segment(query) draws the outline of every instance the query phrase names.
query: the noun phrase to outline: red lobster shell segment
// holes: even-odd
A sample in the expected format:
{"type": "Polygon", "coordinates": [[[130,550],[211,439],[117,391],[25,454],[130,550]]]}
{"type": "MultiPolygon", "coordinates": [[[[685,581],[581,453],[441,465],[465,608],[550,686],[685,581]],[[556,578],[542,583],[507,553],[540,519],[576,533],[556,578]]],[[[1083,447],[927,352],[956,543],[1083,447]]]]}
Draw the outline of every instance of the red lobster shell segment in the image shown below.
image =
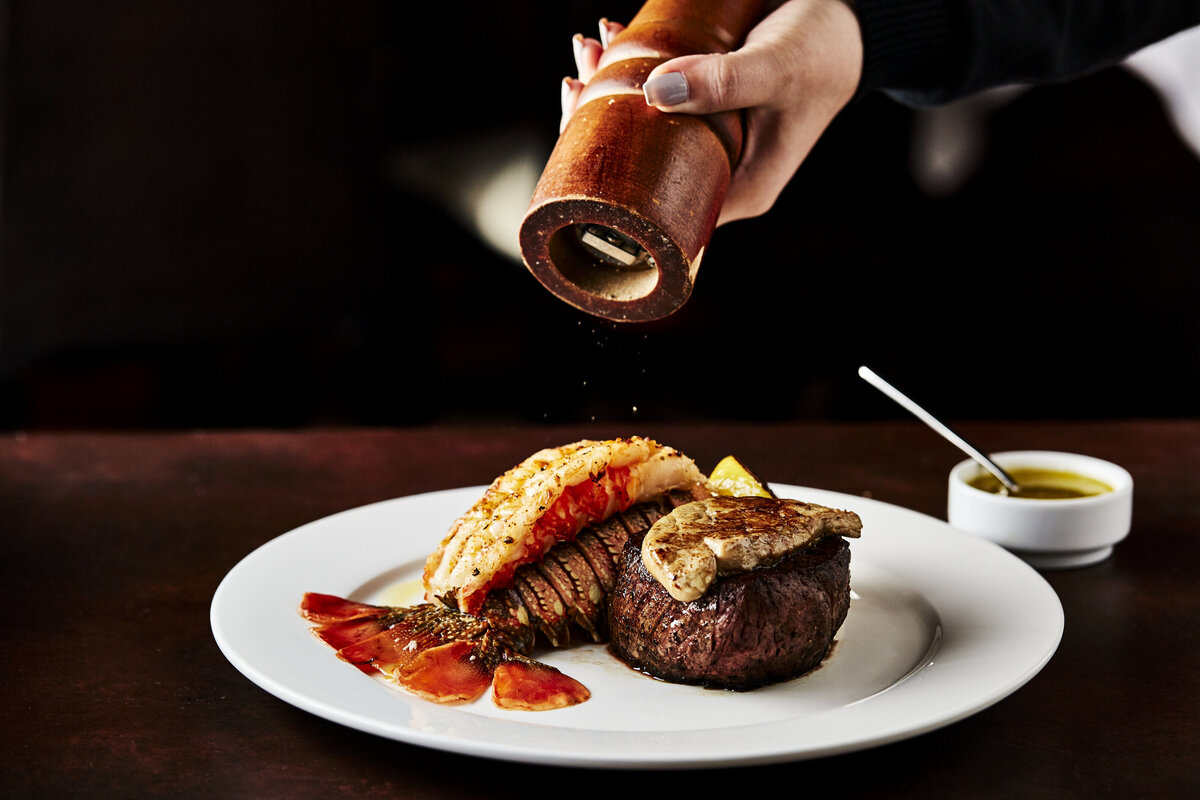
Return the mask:
{"type": "Polygon", "coordinates": [[[495,669],[493,684],[493,700],[498,707],[519,710],[551,710],[581,703],[591,698],[589,690],[579,682],[548,665],[525,658],[507,657],[495,669]]]}
{"type": "Polygon", "coordinates": [[[380,617],[387,613],[388,608],[360,603],[332,595],[313,593],[306,593],[301,608],[302,616],[311,621],[321,623],[330,623],[380,617]]]}

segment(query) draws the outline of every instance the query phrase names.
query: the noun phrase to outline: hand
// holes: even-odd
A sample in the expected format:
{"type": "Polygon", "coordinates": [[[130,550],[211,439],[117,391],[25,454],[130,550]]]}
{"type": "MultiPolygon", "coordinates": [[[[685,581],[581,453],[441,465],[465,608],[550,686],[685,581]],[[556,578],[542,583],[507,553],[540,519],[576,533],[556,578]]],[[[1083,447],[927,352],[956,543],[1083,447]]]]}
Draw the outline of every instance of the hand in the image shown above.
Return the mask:
{"type": "MultiPolygon", "coordinates": [[[[787,0],[750,31],[742,48],[726,54],[690,55],[666,61],[651,72],[644,87],[648,103],[667,113],[703,114],[745,108],[745,138],[741,157],[735,168],[718,224],[763,214],[769,210],[829,124],[855,95],[861,74],[863,53],[861,34],[856,16],[845,0],[787,0]]],[[[602,20],[600,40],[575,36],[574,44],[579,77],[564,79],[563,90],[563,124],[573,111],[584,84],[595,74],[596,63],[608,42],[622,27],[602,20]]]]}
{"type": "Polygon", "coordinates": [[[561,100],[562,104],[562,117],[560,125],[560,131],[565,128],[566,124],[576,107],[580,95],[587,82],[591,80],[597,70],[599,59],[611,40],[625,28],[622,24],[610,22],[606,19],[601,19],[599,24],[600,34],[598,39],[586,38],[581,34],[576,34],[571,41],[578,74],[577,78],[568,77],[563,79],[561,100]]]}

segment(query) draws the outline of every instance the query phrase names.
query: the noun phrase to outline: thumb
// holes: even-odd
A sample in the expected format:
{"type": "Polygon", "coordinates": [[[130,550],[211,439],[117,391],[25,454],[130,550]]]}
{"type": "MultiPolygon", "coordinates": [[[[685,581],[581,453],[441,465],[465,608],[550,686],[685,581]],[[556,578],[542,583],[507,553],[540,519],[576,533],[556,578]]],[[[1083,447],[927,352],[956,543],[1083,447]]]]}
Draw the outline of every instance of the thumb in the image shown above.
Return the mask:
{"type": "Polygon", "coordinates": [[[779,72],[766,48],[745,48],[730,53],[681,56],[662,63],[650,73],[643,86],[646,102],[662,111],[677,113],[705,114],[751,107],[767,103],[776,93],[779,72]]]}

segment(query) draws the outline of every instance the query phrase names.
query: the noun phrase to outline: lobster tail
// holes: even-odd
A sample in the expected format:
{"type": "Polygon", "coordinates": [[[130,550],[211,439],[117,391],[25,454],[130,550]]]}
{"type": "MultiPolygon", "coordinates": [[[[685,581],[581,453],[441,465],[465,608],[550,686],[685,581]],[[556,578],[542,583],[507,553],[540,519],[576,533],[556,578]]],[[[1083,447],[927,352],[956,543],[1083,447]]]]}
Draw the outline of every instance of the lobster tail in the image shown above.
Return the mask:
{"type": "Polygon", "coordinates": [[[335,650],[339,658],[368,673],[378,672],[417,696],[440,703],[472,702],[492,686],[493,701],[502,709],[547,710],[583,703],[591,695],[585,686],[555,668],[531,659],[539,631],[553,647],[566,646],[575,631],[594,643],[608,639],[607,605],[616,582],[616,562],[630,535],[639,535],[674,508],[696,498],[691,491],[675,490],[613,514],[548,549],[541,560],[516,567],[509,586],[491,588],[475,616],[442,604],[426,603],[409,607],[376,606],[325,594],[307,593],[300,604],[300,615],[314,623],[313,634],[335,650]]]}

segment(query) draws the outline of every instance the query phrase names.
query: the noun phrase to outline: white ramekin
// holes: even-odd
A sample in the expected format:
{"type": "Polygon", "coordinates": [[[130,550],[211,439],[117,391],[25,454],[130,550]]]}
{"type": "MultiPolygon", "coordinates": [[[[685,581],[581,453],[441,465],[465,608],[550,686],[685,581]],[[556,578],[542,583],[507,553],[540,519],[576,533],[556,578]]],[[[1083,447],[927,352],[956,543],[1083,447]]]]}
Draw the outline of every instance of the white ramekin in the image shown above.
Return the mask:
{"type": "Polygon", "coordinates": [[[1029,468],[1069,472],[1091,477],[1112,487],[1112,491],[1088,497],[1050,500],[1013,497],[987,492],[967,483],[985,471],[974,460],[966,460],[954,466],[949,477],[947,519],[953,527],[995,542],[1018,555],[1035,567],[1049,569],[1078,567],[1096,563],[1109,557],[1115,544],[1128,536],[1131,524],[1133,485],[1132,475],[1118,465],[1085,455],[1061,452],[1032,450],[997,453],[990,456],[1005,470],[1029,468]]]}

